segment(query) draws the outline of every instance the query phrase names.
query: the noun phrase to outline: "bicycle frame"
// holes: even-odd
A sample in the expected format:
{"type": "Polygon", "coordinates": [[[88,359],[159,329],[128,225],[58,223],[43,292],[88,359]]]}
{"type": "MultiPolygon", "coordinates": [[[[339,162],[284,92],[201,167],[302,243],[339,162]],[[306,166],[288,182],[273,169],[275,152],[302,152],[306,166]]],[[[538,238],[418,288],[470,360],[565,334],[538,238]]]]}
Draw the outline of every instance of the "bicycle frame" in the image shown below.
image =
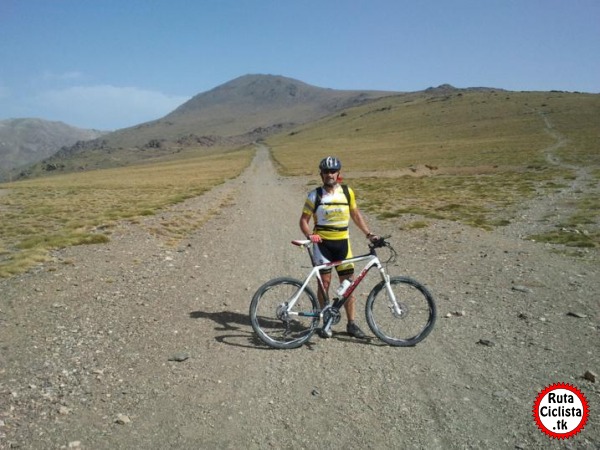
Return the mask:
{"type": "MultiPolygon", "coordinates": [[[[369,253],[342,260],[324,263],[315,259],[317,249],[310,240],[298,240],[291,243],[308,251],[312,265],[303,281],[290,277],[279,277],[271,279],[258,288],[250,304],[250,322],[259,339],[270,347],[281,349],[289,349],[301,347],[316,332],[323,338],[333,337],[333,327],[340,323],[342,316],[341,307],[349,304],[350,299],[354,300],[356,290],[373,268],[377,268],[381,278],[370,291],[365,302],[365,317],[370,329],[381,341],[396,347],[414,346],[428,336],[435,322],[436,316],[435,301],[426,287],[414,279],[404,276],[390,276],[387,272],[387,266],[396,260],[397,253],[391,244],[385,240],[390,236],[383,236],[369,243],[369,253]],[[320,273],[335,268],[342,269],[349,263],[359,263],[359,270],[354,277],[342,276],[345,292],[331,296],[325,290],[325,283],[329,284],[330,275],[320,273]],[[380,260],[377,254],[378,248],[386,248],[390,252],[389,259],[380,260]],[[310,284],[315,278],[318,282],[319,300],[310,284]]],[[[351,337],[355,335],[348,330],[351,337]]]]}
{"type": "Polygon", "coordinates": [[[312,243],[308,240],[294,240],[293,244],[307,249],[313,265],[312,270],[305,279],[301,287],[295,295],[288,301],[286,311],[287,315],[293,316],[322,317],[323,313],[328,307],[341,308],[351,296],[354,291],[373,267],[377,267],[380,273],[382,279],[385,283],[387,292],[395,312],[400,315],[401,311],[390,285],[390,278],[372,246],[370,253],[343,260],[331,262],[319,265],[315,264],[313,253],[311,249],[312,243]],[[324,269],[336,267],[343,264],[363,262],[361,261],[368,261],[360,272],[351,283],[343,294],[341,298],[335,298],[331,305],[329,296],[324,286],[320,271],[324,269]],[[312,313],[306,312],[295,312],[291,311],[300,296],[315,276],[320,289],[323,294],[325,305],[321,310],[312,313]]]}

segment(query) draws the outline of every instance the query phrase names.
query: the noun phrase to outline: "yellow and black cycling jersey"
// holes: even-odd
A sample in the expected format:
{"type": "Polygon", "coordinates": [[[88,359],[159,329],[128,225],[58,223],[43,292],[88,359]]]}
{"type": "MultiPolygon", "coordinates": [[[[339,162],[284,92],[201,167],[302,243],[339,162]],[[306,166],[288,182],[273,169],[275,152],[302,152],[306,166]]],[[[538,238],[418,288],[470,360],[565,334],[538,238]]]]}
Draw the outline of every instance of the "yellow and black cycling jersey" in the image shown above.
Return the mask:
{"type": "Polygon", "coordinates": [[[322,188],[317,188],[309,192],[303,208],[303,214],[312,215],[314,222],[314,233],[319,235],[322,239],[331,240],[349,239],[348,227],[350,219],[350,211],[356,209],[355,195],[352,189],[344,185],[337,185],[331,194],[322,188]]]}

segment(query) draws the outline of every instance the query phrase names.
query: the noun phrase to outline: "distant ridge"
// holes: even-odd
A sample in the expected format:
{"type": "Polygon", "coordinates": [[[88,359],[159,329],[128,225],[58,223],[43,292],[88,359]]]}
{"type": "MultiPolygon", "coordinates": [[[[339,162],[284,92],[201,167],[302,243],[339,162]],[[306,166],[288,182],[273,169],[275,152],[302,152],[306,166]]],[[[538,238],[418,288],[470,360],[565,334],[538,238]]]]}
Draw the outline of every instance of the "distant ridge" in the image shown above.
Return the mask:
{"type": "Polygon", "coordinates": [[[101,131],[77,128],[58,121],[50,121],[34,118],[14,118],[0,121],[0,177],[7,174],[12,169],[40,161],[54,154],[62,147],[71,146],[80,141],[86,141],[95,139],[106,133],[101,131]]]}
{"type": "Polygon", "coordinates": [[[109,144],[113,141],[122,146],[141,146],[153,139],[169,141],[173,142],[189,134],[200,136],[217,136],[223,138],[237,138],[243,141],[243,136],[249,134],[258,128],[268,129],[274,126],[292,126],[320,118],[341,109],[394,93],[374,91],[346,91],[315,87],[294,79],[275,75],[244,75],[203,93],[198,94],[161,119],[116,132],[107,137],[109,144]]]}
{"type": "Polygon", "coordinates": [[[162,118],[107,134],[98,139],[77,144],[63,149],[20,175],[24,177],[42,173],[47,169],[64,171],[83,170],[131,164],[142,160],[169,155],[184,148],[243,145],[295,126],[321,118],[340,110],[386,96],[399,94],[395,92],[378,91],[340,90],[312,86],[294,79],[276,75],[255,75],[242,76],[195,96],[162,118]]]}
{"type": "MultiPolygon", "coordinates": [[[[232,112],[228,107],[242,108],[240,112],[256,114],[261,113],[272,117],[273,111],[284,113],[284,117],[277,115],[285,122],[298,122],[309,120],[361,102],[365,100],[391,94],[390,92],[362,91],[350,91],[338,90],[316,87],[294,79],[281,76],[269,75],[245,75],[192,98],[164,118],[164,120],[190,116],[195,120],[202,118],[204,112],[217,109],[221,114],[221,120],[230,117],[232,112]]],[[[240,132],[250,131],[242,126],[235,131],[240,132]]],[[[236,127],[226,130],[231,132],[236,127]]]]}
{"type": "Polygon", "coordinates": [[[438,95],[443,94],[449,94],[459,92],[507,92],[503,89],[484,87],[475,87],[461,88],[457,88],[449,84],[443,84],[436,87],[430,87],[424,90],[425,93],[438,95]]]}

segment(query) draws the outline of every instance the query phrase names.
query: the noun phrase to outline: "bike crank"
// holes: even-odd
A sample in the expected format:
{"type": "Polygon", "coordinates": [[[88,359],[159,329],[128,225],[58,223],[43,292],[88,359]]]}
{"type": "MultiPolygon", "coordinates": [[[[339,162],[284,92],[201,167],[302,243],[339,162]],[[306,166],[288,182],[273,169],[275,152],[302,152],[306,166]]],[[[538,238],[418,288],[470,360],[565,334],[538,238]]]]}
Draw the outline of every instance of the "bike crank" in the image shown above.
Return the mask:
{"type": "Polygon", "coordinates": [[[334,307],[329,307],[331,308],[326,308],[323,312],[323,323],[326,324],[331,323],[331,325],[335,325],[339,323],[341,319],[341,313],[339,309],[334,307]]]}

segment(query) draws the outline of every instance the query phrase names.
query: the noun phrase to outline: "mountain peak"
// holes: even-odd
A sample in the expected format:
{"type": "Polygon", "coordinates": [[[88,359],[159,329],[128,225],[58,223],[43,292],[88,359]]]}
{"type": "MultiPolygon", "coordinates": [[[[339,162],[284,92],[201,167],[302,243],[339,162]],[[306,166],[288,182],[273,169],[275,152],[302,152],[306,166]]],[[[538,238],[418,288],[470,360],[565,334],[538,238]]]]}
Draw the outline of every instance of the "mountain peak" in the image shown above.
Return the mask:
{"type": "Polygon", "coordinates": [[[430,93],[448,93],[453,92],[459,90],[453,86],[449,84],[445,83],[440,85],[436,87],[430,87],[425,90],[425,92],[430,93]]]}
{"type": "Polygon", "coordinates": [[[209,130],[211,134],[238,134],[247,132],[258,126],[269,126],[275,123],[301,123],[307,120],[314,120],[345,107],[389,94],[388,92],[368,91],[351,91],[330,89],[313,86],[292,78],[276,75],[249,74],[241,76],[194,97],[160,120],[169,121],[174,120],[216,125],[209,130]],[[235,117],[235,124],[231,121],[235,117]]]}
{"type": "Polygon", "coordinates": [[[319,97],[325,92],[333,90],[315,87],[294,79],[276,75],[249,74],[234,79],[208,91],[195,96],[172,112],[166,118],[190,114],[214,106],[231,105],[261,107],[269,108],[286,106],[295,103],[311,101],[319,97]]]}

